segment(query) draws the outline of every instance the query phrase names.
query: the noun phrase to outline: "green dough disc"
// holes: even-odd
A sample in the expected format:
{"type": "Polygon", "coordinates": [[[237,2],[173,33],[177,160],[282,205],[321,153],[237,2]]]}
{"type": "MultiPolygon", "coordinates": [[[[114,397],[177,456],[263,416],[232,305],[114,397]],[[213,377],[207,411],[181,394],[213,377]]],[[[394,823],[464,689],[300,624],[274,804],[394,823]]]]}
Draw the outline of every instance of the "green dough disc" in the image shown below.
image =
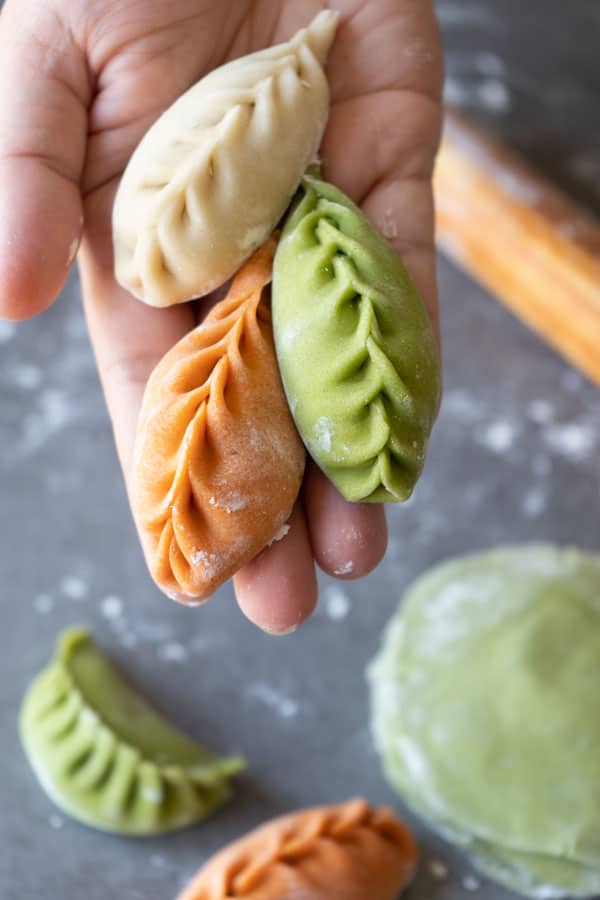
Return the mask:
{"type": "Polygon", "coordinates": [[[439,359],[431,322],[399,256],[341,190],[308,175],[302,182],[299,198],[288,217],[274,258],[272,304],[275,343],[283,384],[297,428],[310,454],[346,499],[353,501],[398,501],[408,499],[424,465],[426,447],[436,411],[439,389],[439,359]]]}
{"type": "Polygon", "coordinates": [[[86,824],[105,831],[142,836],[156,834],[181,828],[203,819],[230,796],[229,779],[245,765],[240,758],[222,758],[196,745],[148,706],[125,682],[96,646],[90,634],[82,629],[71,629],[61,634],[54,659],[36,678],[27,692],[22,705],[20,722],[22,743],[31,764],[44,790],[61,809],[86,824]]]}
{"type": "Polygon", "coordinates": [[[521,893],[539,897],[590,896],[600,893],[600,717],[597,713],[600,678],[600,556],[542,545],[503,548],[452,560],[437,566],[413,585],[388,628],[381,650],[370,669],[375,738],[389,779],[410,804],[450,839],[464,846],[486,872],[521,893]]]}

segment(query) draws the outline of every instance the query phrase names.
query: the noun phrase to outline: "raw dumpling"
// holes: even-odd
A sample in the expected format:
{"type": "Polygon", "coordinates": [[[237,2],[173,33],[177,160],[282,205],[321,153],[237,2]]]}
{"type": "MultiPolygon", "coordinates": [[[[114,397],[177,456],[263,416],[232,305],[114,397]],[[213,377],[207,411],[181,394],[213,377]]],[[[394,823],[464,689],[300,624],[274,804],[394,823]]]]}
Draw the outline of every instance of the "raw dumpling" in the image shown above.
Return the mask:
{"type": "Polygon", "coordinates": [[[416,868],[417,852],[416,844],[406,827],[387,809],[372,809],[364,800],[354,800],[338,806],[308,809],[271,821],[227,847],[210,860],[179,896],[178,900],[223,900],[230,897],[243,897],[249,900],[281,900],[295,898],[308,900],[372,900],[397,900],[400,892],[412,879],[416,868]]]}
{"type": "Polygon", "coordinates": [[[287,219],[274,262],[272,304],[276,349],[284,387],[298,429],[310,454],[346,499],[353,501],[397,501],[408,499],[423,467],[426,446],[436,412],[440,382],[438,353],[430,320],[400,258],[352,202],[335,187],[308,175],[302,182],[300,198],[287,219]]]}
{"type": "Polygon", "coordinates": [[[118,189],[113,214],[113,230],[116,278],[125,288],[150,305],[163,307],[202,296],[224,283],[267,238],[283,214],[307,166],[317,152],[328,115],[328,87],[323,67],[335,33],[338,15],[328,9],[318,14],[309,27],[300,31],[288,42],[233,61],[210,73],[175,102],[148,131],[131,158],[118,189]]]}
{"type": "Polygon", "coordinates": [[[463,846],[485,872],[512,889],[535,898],[600,895],[600,724],[597,712],[600,677],[600,556],[543,545],[504,548],[452,560],[434,568],[411,588],[387,632],[381,651],[370,672],[376,740],[391,782],[414,809],[453,842],[463,846]]]}
{"type": "Polygon", "coordinates": [[[81,629],[70,629],[61,636],[54,659],[37,677],[26,694],[21,711],[21,738],[29,760],[43,788],[57,805],[74,818],[101,830],[141,836],[174,830],[203,819],[230,797],[229,778],[244,766],[240,758],[221,758],[196,745],[150,708],[124,681],[95,645],[90,634],[81,629]]]}
{"type": "Polygon", "coordinates": [[[304,464],[304,451],[285,400],[274,351],[268,297],[275,240],[271,239],[246,264],[233,281],[227,296],[212,309],[201,324],[181,340],[162,359],[149,379],[138,423],[132,504],[153,578],[168,595],[183,602],[197,602],[205,598],[261,550],[287,521],[300,488],[304,464]]]}

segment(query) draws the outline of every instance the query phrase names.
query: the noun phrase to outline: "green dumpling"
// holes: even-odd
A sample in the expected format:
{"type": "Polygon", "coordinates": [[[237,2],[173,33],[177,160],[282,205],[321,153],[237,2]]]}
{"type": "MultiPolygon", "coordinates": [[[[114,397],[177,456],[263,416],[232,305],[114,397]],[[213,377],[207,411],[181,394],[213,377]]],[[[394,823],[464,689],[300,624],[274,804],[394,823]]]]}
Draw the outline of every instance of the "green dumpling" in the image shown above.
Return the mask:
{"type": "Polygon", "coordinates": [[[299,197],[286,220],[274,261],[272,297],[273,326],[279,366],[289,405],[301,436],[310,454],[346,499],[353,501],[398,501],[408,499],[423,468],[426,446],[436,412],[440,383],[438,353],[430,319],[398,255],[360,211],[340,190],[323,181],[307,175],[303,180],[299,197]]]}
{"type": "Polygon", "coordinates": [[[389,779],[412,807],[450,840],[464,847],[484,871],[514,890],[533,897],[590,896],[600,895],[600,719],[596,713],[600,676],[600,556],[542,545],[505,548],[456,559],[438,566],[414,583],[387,631],[381,650],[370,671],[375,738],[389,779]]]}
{"type": "Polygon", "coordinates": [[[178,829],[203,819],[230,796],[229,778],[245,765],[240,758],[221,758],[196,745],[150,708],[125,682],[96,646],[90,634],[82,629],[70,629],[60,637],[55,657],[33,682],[23,701],[20,723],[23,746],[42,787],[58,806],[73,817],[95,828],[117,833],[145,836],[178,829]]]}

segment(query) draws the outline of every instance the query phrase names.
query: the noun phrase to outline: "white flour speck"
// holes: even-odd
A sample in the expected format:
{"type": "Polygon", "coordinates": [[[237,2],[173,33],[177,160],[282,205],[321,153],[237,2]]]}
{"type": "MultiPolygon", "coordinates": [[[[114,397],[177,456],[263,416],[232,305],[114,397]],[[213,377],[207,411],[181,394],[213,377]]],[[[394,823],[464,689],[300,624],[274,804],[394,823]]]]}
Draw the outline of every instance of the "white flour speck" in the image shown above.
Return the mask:
{"type": "Polygon", "coordinates": [[[247,507],[248,503],[247,498],[243,497],[238,491],[232,490],[221,496],[216,497],[212,495],[209,499],[209,504],[215,508],[223,509],[228,513],[237,512],[247,507]]]}
{"type": "Polygon", "coordinates": [[[12,366],[9,370],[9,375],[10,379],[15,386],[22,390],[33,390],[39,386],[42,380],[42,372],[37,366],[26,363],[23,363],[12,366]]]}
{"type": "Polygon", "coordinates": [[[155,868],[164,868],[166,864],[166,859],[162,856],[157,854],[153,854],[150,858],[150,865],[155,868]]]}
{"type": "Polygon", "coordinates": [[[477,71],[484,75],[491,76],[502,76],[506,71],[506,67],[502,59],[495,54],[490,52],[483,51],[474,54],[473,59],[473,65],[477,71]]]}
{"type": "Polygon", "coordinates": [[[270,546],[274,543],[278,542],[282,540],[286,537],[290,530],[290,524],[285,523],[278,529],[268,543],[267,546],[270,546]]]}
{"type": "Polygon", "coordinates": [[[79,714],[79,721],[84,725],[92,727],[97,726],[99,719],[98,715],[92,708],[84,706],[79,714]]]}
{"type": "Polygon", "coordinates": [[[186,649],[180,642],[172,641],[161,646],[158,651],[159,658],[165,662],[182,663],[189,657],[186,649]]]}
{"type": "Polygon", "coordinates": [[[581,462],[587,458],[594,449],[596,441],[594,429],[590,423],[582,422],[565,423],[549,425],[543,432],[544,441],[550,449],[573,462],[581,462]]]}
{"type": "Polygon", "coordinates": [[[529,518],[537,518],[545,512],[547,505],[548,499],[546,491],[542,488],[538,486],[534,486],[527,491],[524,496],[522,502],[522,511],[525,516],[529,518]]]}
{"type": "Polygon", "coordinates": [[[527,412],[528,417],[537,424],[545,424],[552,420],[554,415],[554,411],[551,403],[543,399],[536,399],[530,403],[527,412]]]}
{"type": "Polygon", "coordinates": [[[197,550],[190,555],[191,564],[195,567],[197,567],[198,573],[204,580],[209,580],[218,575],[221,566],[218,554],[208,552],[203,550],[197,550]]]}
{"type": "Polygon", "coordinates": [[[348,574],[352,574],[354,570],[354,563],[351,559],[348,562],[341,564],[333,570],[333,574],[337,576],[343,576],[348,574]]]}
{"type": "Polygon", "coordinates": [[[31,455],[39,449],[56,433],[66,426],[75,416],[72,404],[68,402],[66,395],[57,389],[46,389],[36,396],[36,407],[23,418],[22,432],[15,448],[15,456],[20,459],[24,456],[31,455]]]}
{"type": "Polygon", "coordinates": [[[319,418],[315,424],[314,432],[316,440],[321,450],[327,453],[331,452],[332,446],[333,430],[331,420],[324,416],[319,418]]]}
{"type": "Polygon", "coordinates": [[[480,431],[477,436],[479,443],[492,452],[498,454],[502,454],[510,450],[513,445],[517,435],[517,430],[515,425],[507,420],[497,420],[480,431]]]}
{"type": "Polygon", "coordinates": [[[327,587],[324,591],[325,610],[328,617],[333,621],[340,621],[346,618],[350,610],[351,604],[348,595],[339,587],[334,585],[327,587]]]}
{"type": "Polygon", "coordinates": [[[379,224],[380,231],[386,239],[391,240],[395,239],[398,234],[398,230],[393,208],[386,208],[383,219],[379,224]]]}
{"type": "Polygon", "coordinates": [[[108,595],[101,600],[100,608],[101,614],[108,619],[112,619],[119,618],[123,613],[123,605],[121,599],[115,595],[108,595]]]}
{"type": "Polygon", "coordinates": [[[88,584],[81,578],[74,575],[67,575],[60,582],[59,587],[63,594],[72,599],[82,599],[88,592],[88,584]]]}
{"type": "Polygon", "coordinates": [[[494,78],[488,78],[480,83],[477,88],[477,95],[482,107],[489,112],[498,113],[504,113],[510,110],[512,104],[510,92],[505,84],[499,80],[494,78]]]}
{"type": "Polygon", "coordinates": [[[478,879],[470,875],[466,875],[462,880],[462,884],[466,891],[474,892],[480,888],[480,883],[478,879]]]}
{"type": "Polygon", "coordinates": [[[446,416],[453,418],[464,424],[471,424],[477,421],[481,416],[481,408],[474,396],[464,389],[456,388],[447,391],[442,402],[442,413],[446,416]]]}
{"type": "Polygon", "coordinates": [[[148,803],[157,805],[160,804],[163,798],[163,792],[160,786],[157,787],[146,785],[141,788],[141,795],[148,803]]]}
{"type": "Polygon", "coordinates": [[[495,114],[503,114],[509,111],[512,105],[511,95],[507,86],[497,78],[488,77],[474,82],[465,80],[449,74],[446,79],[444,85],[443,98],[445,103],[451,106],[464,107],[468,106],[486,111],[495,114]]]}
{"type": "Polygon", "coordinates": [[[13,322],[4,320],[0,320],[0,343],[6,343],[10,341],[15,336],[16,332],[16,324],[13,322]]]}
{"type": "Polygon", "coordinates": [[[250,685],[245,692],[246,697],[251,700],[255,700],[270,708],[283,718],[288,719],[294,718],[298,715],[299,709],[298,703],[292,699],[281,694],[266,683],[259,682],[250,685]]]}
{"type": "Polygon", "coordinates": [[[443,91],[443,97],[444,103],[448,105],[461,107],[466,105],[470,101],[471,93],[469,87],[456,78],[449,76],[445,79],[443,91]]]}
{"type": "Polygon", "coordinates": [[[41,614],[47,614],[51,612],[54,607],[54,601],[52,597],[46,593],[41,593],[34,598],[33,604],[36,611],[41,614]]]}
{"type": "Polygon", "coordinates": [[[428,864],[429,873],[437,880],[444,880],[448,877],[449,871],[448,866],[443,861],[435,859],[430,861],[428,864]]]}
{"type": "Polygon", "coordinates": [[[49,815],[48,821],[51,828],[55,830],[58,830],[62,828],[64,824],[64,819],[60,816],[56,814],[49,815]]]}

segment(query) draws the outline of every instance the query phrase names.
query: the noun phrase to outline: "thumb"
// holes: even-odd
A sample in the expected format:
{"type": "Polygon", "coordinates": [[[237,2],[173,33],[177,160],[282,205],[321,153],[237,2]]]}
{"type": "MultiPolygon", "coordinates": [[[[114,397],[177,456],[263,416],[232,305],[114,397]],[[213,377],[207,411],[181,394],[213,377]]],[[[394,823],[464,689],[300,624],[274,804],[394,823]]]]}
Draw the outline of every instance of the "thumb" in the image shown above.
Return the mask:
{"type": "Polygon", "coordinates": [[[0,16],[0,223],[0,317],[23,319],[42,311],[54,300],[64,284],[76,252],[82,229],[82,206],[79,185],[86,147],[86,111],[91,91],[84,57],[50,1],[40,5],[39,0],[7,0],[0,16]]]}

